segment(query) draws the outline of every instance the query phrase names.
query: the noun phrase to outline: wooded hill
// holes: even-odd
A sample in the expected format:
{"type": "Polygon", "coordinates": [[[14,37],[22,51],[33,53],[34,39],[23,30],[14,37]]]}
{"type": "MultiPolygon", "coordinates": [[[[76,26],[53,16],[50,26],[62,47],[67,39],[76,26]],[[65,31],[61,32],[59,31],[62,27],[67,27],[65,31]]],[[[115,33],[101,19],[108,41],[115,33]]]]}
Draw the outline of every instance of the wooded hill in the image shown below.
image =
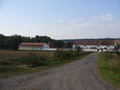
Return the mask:
{"type": "Polygon", "coordinates": [[[41,36],[37,35],[34,37],[27,37],[19,35],[15,34],[17,35],[7,36],[6,36],[2,34],[0,34],[0,49],[8,49],[17,50],[20,43],[25,42],[29,42],[33,43],[31,42],[35,43],[33,42],[40,43],[46,43],[50,42],[50,44],[51,42],[50,47],[54,48],[52,47],[57,48],[72,48],[72,44],[74,43],[70,42],[64,43],[63,41],[59,40],[51,39],[50,37],[46,36],[41,36]]]}
{"type": "Polygon", "coordinates": [[[96,39],[61,39],[61,41],[66,42],[72,42],[76,41],[87,40],[87,41],[92,40],[116,40],[120,39],[120,38],[100,38],[96,39]]]}

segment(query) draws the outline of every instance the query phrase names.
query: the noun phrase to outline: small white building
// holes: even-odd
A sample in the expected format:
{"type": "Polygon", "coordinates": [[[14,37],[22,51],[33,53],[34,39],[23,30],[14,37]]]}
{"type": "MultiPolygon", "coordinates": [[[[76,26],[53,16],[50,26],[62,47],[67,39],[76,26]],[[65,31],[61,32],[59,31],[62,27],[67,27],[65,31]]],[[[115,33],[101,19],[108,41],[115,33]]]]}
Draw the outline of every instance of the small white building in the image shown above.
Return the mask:
{"type": "Polygon", "coordinates": [[[73,46],[73,50],[75,50],[76,46],[79,46],[84,49],[81,50],[86,51],[96,51],[100,50],[107,51],[113,51],[115,47],[117,44],[115,40],[83,40],[79,41],[74,41],[73,46]]]}
{"type": "Polygon", "coordinates": [[[21,43],[19,46],[19,50],[46,50],[50,48],[48,44],[44,43],[21,43]]]}

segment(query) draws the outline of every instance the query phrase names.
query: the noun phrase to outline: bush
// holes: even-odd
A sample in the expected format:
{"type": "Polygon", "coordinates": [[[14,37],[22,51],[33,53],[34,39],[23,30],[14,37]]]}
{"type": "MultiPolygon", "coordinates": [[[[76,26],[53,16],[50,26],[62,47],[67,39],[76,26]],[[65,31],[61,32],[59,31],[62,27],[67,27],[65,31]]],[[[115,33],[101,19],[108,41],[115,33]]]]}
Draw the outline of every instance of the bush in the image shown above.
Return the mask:
{"type": "Polygon", "coordinates": [[[81,56],[84,55],[91,53],[89,52],[84,52],[72,51],[73,50],[67,51],[57,50],[54,55],[55,59],[57,60],[68,59],[73,57],[77,57],[81,55],[81,56]]]}
{"type": "Polygon", "coordinates": [[[64,59],[69,59],[72,55],[73,54],[69,51],[67,51],[57,50],[54,56],[57,60],[61,59],[59,60],[64,59]]]}
{"type": "Polygon", "coordinates": [[[10,62],[6,61],[1,60],[0,63],[0,65],[9,65],[9,63],[10,62]]]}
{"type": "Polygon", "coordinates": [[[30,67],[34,67],[41,66],[45,66],[46,64],[46,60],[45,56],[39,56],[36,54],[31,53],[28,55],[23,57],[22,59],[22,63],[27,64],[29,68],[30,67]]]}
{"type": "Polygon", "coordinates": [[[71,57],[71,53],[69,51],[65,51],[62,53],[62,57],[65,59],[69,59],[71,57]]]}

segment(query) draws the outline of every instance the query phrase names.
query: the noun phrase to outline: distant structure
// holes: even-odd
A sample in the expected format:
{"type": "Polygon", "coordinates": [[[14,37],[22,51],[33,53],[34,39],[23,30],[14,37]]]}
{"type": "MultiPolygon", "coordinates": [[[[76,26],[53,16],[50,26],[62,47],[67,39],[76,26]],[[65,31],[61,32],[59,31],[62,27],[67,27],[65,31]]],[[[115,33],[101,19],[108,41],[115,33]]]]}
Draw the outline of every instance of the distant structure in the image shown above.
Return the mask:
{"type": "Polygon", "coordinates": [[[46,49],[50,48],[48,44],[44,43],[21,43],[19,46],[19,50],[48,50],[46,49]]]}
{"type": "Polygon", "coordinates": [[[120,50],[120,39],[118,40],[116,40],[117,45],[119,50],[120,50]]]}
{"type": "Polygon", "coordinates": [[[74,41],[73,46],[73,50],[75,50],[76,46],[80,46],[81,47],[83,51],[94,51],[98,52],[105,51],[112,51],[116,49],[114,48],[119,46],[118,45],[116,41],[114,40],[82,40],[80,41],[74,41]]]}

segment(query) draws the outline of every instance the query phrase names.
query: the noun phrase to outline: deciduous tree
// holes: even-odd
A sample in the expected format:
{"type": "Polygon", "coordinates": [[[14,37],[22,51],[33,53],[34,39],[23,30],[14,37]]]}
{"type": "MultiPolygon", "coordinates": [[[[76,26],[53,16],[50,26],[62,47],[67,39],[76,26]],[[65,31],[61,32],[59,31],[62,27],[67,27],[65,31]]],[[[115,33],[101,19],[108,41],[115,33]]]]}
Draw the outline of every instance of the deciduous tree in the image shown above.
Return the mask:
{"type": "Polygon", "coordinates": [[[5,41],[7,45],[8,45],[10,49],[15,50],[17,50],[19,45],[22,41],[22,37],[19,35],[16,35],[12,36],[5,41]]]}

